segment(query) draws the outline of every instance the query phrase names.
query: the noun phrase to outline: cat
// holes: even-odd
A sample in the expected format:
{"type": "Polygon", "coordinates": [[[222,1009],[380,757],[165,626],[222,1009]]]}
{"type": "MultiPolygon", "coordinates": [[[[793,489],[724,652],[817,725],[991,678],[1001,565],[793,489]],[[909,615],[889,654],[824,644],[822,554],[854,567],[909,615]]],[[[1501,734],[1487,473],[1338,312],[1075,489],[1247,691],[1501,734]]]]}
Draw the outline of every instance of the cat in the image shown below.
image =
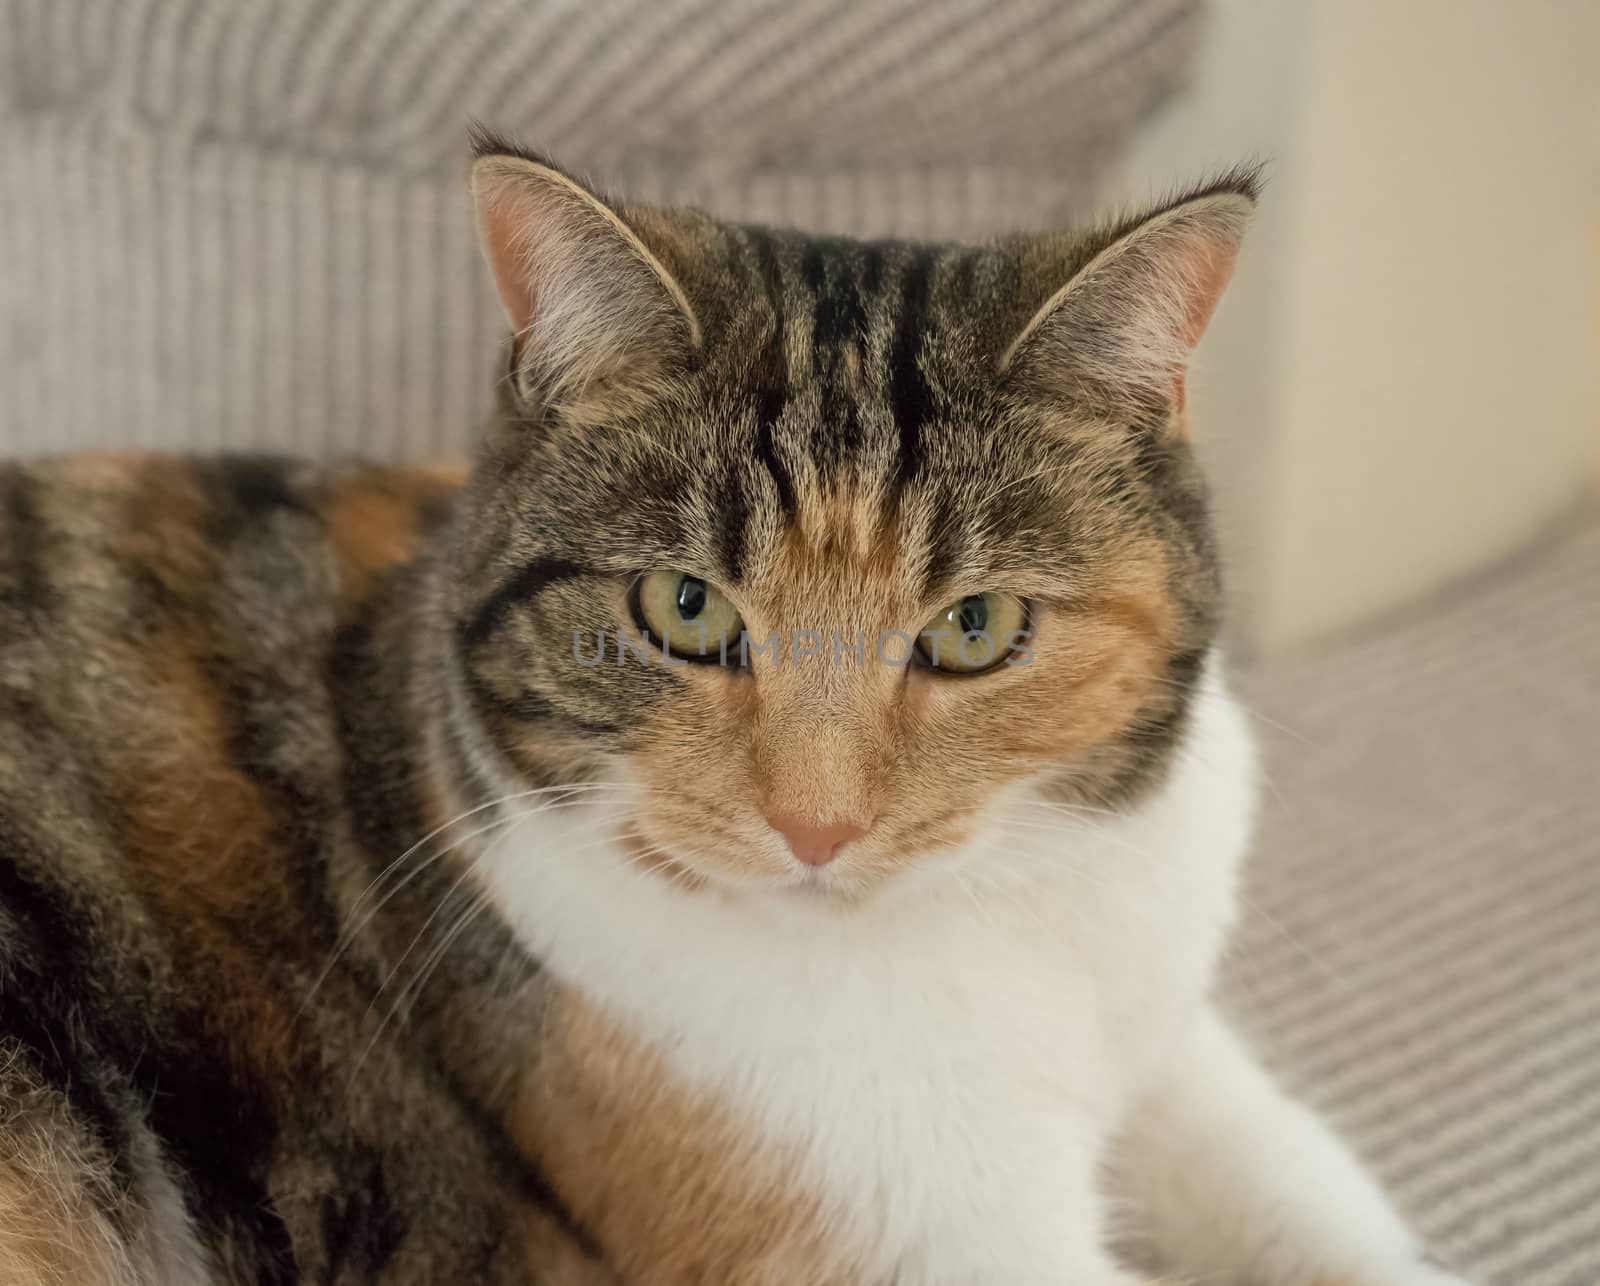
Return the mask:
{"type": "Polygon", "coordinates": [[[1444,1286],[1448,1283],[1339,1141],[1260,1072],[1207,999],[1231,920],[1256,783],[1251,743],[1217,659],[1220,577],[1204,488],[1187,435],[1184,368],[1230,276],[1258,186],[1241,170],[1111,225],[965,247],[823,239],[609,200],[538,156],[480,135],[472,180],[484,253],[511,324],[499,402],[470,474],[246,457],[70,456],[0,468],[0,1279],[12,1284],[395,1283],[1126,1286],[1151,1281],[1112,1253],[1130,1241],[1164,1280],[1263,1286],[1444,1286]]]}

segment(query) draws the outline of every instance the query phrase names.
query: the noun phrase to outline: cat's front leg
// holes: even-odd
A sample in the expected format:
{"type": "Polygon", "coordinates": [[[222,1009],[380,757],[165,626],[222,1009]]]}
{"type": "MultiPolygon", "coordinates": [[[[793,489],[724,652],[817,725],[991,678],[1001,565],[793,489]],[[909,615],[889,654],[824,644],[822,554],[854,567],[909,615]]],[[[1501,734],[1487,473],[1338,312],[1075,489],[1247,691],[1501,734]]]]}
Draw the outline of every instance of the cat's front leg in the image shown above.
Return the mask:
{"type": "Polygon", "coordinates": [[[1311,1111],[1285,1097],[1209,1007],[1198,1019],[1156,1088],[1129,1122],[1116,1153],[1117,1179],[1164,1268],[1176,1275],[1222,1286],[1464,1286],[1461,1280],[1436,1267],[1352,1154],[1311,1111]]]}
{"type": "Polygon", "coordinates": [[[1001,1145],[985,1167],[941,1157],[939,1168],[950,1180],[946,1198],[928,1212],[929,1224],[914,1246],[881,1278],[870,1273],[862,1278],[904,1286],[1132,1286],[1179,1286],[1162,1278],[1152,1279],[1120,1265],[1107,1246],[1108,1221],[1096,1149],[1085,1147],[1085,1132],[1042,1121],[1031,1138],[999,1130],[988,1142],[1001,1145]]]}

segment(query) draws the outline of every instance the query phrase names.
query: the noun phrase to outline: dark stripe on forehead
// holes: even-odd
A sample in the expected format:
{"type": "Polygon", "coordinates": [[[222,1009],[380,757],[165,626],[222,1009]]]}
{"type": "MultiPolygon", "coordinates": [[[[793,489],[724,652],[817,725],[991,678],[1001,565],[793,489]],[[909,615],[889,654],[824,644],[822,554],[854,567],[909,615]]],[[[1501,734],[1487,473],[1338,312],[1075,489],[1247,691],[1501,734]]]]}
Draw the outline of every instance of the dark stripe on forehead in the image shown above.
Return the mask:
{"type": "Polygon", "coordinates": [[[811,239],[806,242],[799,261],[800,278],[805,287],[815,295],[821,295],[825,283],[826,273],[826,262],[824,250],[824,242],[820,239],[811,239]]]}
{"type": "Polygon", "coordinates": [[[822,244],[816,242],[808,249],[805,262],[815,260],[815,272],[805,272],[806,283],[815,293],[813,336],[817,370],[828,368],[831,351],[845,344],[861,344],[866,337],[867,319],[860,283],[849,269],[849,261],[842,255],[834,260],[836,270],[829,274],[822,244]]]}
{"type": "Polygon", "coordinates": [[[913,253],[903,274],[898,314],[889,354],[890,401],[900,440],[895,483],[896,493],[910,483],[922,469],[922,430],[932,412],[932,394],[919,360],[923,350],[932,277],[936,262],[936,251],[922,247],[913,253]]]}
{"type": "Polygon", "coordinates": [[[513,607],[531,599],[553,583],[592,574],[592,570],[566,560],[557,558],[541,558],[527,564],[497,587],[479,606],[469,621],[462,623],[459,628],[460,641],[469,649],[486,640],[502,623],[513,607]]]}
{"type": "Polygon", "coordinates": [[[977,269],[984,257],[984,251],[976,249],[969,249],[961,253],[956,269],[953,289],[958,305],[965,305],[971,302],[976,292],[977,269]]]}
{"type": "Polygon", "coordinates": [[[786,351],[786,320],[782,270],[778,260],[776,243],[770,232],[759,227],[746,230],[756,259],[772,322],[758,381],[779,399],[772,418],[782,412],[789,386],[789,375],[786,351]]]}
{"type": "Polygon", "coordinates": [[[786,521],[791,523],[796,520],[798,512],[796,493],[790,472],[778,454],[774,438],[774,418],[762,415],[759,420],[754,450],[755,456],[771,476],[776,490],[780,507],[786,521]]]}
{"type": "Polygon", "coordinates": [[[886,245],[881,242],[869,242],[861,244],[861,261],[860,291],[863,301],[874,299],[882,292],[884,274],[887,262],[886,245]]]}
{"type": "Polygon", "coordinates": [[[866,341],[867,317],[855,264],[848,242],[815,242],[809,246],[802,261],[804,283],[813,290],[812,347],[812,372],[819,394],[818,414],[810,449],[820,477],[829,479],[849,453],[860,445],[861,435],[856,376],[849,374],[852,368],[859,370],[866,341]]]}
{"type": "Polygon", "coordinates": [[[746,530],[749,518],[748,504],[746,499],[742,461],[734,461],[723,469],[721,496],[714,499],[713,504],[718,516],[714,538],[717,555],[729,584],[741,581],[745,552],[746,530]]]}
{"type": "Polygon", "coordinates": [[[779,456],[774,439],[775,425],[784,413],[788,400],[790,383],[786,350],[786,326],[782,273],[774,237],[765,229],[753,227],[745,230],[756,258],[772,321],[771,331],[754,380],[756,432],[752,446],[754,456],[772,478],[779,504],[786,521],[793,522],[797,515],[797,501],[790,471],[779,456]]]}

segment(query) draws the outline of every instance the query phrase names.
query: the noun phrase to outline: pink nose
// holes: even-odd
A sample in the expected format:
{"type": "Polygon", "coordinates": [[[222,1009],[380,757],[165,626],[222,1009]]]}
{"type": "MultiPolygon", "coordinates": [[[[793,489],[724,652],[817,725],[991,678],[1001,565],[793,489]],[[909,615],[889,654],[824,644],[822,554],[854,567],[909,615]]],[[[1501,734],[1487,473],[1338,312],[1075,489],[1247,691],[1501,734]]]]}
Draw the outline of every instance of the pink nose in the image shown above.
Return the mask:
{"type": "Polygon", "coordinates": [[[768,818],[769,824],[785,838],[797,860],[811,866],[824,866],[834,859],[843,845],[867,834],[866,826],[847,820],[818,824],[789,814],[770,814],[768,818]]]}

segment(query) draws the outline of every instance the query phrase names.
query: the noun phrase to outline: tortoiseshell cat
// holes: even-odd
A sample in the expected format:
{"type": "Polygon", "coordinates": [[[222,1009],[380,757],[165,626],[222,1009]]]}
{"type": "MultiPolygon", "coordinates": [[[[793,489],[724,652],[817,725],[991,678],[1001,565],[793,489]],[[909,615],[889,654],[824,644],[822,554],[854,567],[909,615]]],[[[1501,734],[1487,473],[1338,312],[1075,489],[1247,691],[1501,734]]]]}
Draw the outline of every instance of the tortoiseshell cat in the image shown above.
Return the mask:
{"type": "Polygon", "coordinates": [[[0,470],[0,1281],[18,1283],[770,1283],[777,1286],[1132,1283],[1105,1243],[1130,1226],[1164,1273],[1251,1286],[1423,1286],[1445,1282],[1338,1142],[1268,1083],[1207,1003],[1252,807],[1251,749],[1213,658],[1219,585],[1206,502],[1183,426],[1184,365],[1229,276],[1255,193],[1238,173],[1118,226],[970,248],[815,239],[603,200],[540,160],[485,138],[473,176],[484,245],[514,330],[502,401],[471,478],[260,459],[63,458],[0,470]]]}

